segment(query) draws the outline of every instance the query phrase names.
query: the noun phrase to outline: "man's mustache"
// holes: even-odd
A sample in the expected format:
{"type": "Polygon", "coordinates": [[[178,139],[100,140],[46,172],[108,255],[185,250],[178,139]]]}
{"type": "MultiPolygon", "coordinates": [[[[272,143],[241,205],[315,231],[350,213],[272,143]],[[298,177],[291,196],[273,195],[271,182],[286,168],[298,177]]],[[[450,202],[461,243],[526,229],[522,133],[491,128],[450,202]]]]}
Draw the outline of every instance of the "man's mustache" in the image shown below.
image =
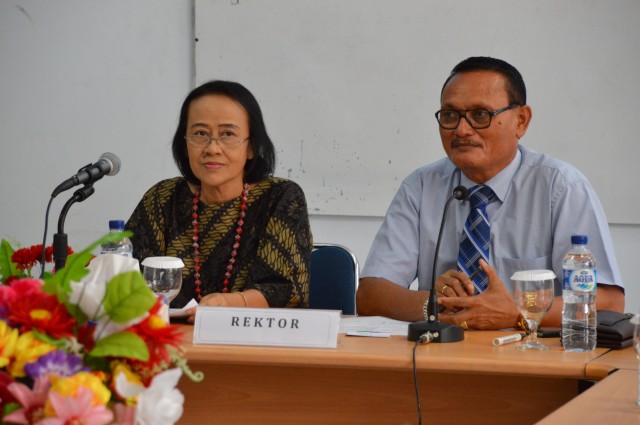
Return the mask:
{"type": "Polygon", "coordinates": [[[479,147],[482,145],[481,144],[465,139],[453,139],[451,143],[451,148],[466,147],[479,147]]]}

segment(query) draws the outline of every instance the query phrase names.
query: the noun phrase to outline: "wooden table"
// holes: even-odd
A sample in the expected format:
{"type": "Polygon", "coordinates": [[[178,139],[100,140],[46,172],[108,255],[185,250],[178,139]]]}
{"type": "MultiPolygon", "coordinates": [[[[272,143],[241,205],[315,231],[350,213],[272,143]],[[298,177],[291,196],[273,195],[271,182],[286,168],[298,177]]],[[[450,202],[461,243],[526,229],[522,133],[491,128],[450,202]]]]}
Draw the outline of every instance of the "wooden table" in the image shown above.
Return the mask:
{"type": "Polygon", "coordinates": [[[621,369],[638,370],[638,361],[633,347],[629,347],[621,350],[611,350],[595,359],[587,364],[587,374],[598,379],[604,378],[617,369],[621,369]]]}
{"type": "Polygon", "coordinates": [[[587,375],[597,378],[604,378],[595,385],[539,422],[538,425],[562,425],[572,423],[587,425],[613,424],[618,425],[640,424],[640,407],[636,404],[638,397],[638,362],[634,349],[630,347],[622,350],[612,350],[588,363],[586,367],[587,375]]]}
{"type": "MultiPolygon", "coordinates": [[[[179,385],[186,398],[182,424],[417,424],[417,409],[413,376],[412,355],[414,344],[404,337],[370,338],[340,336],[338,349],[315,349],[206,345],[191,345],[192,329],[187,327],[187,357],[191,368],[205,372],[205,382],[196,384],[183,377],[179,385]]],[[[587,374],[586,365],[608,351],[602,348],[590,353],[567,353],[563,351],[557,338],[544,340],[552,349],[542,352],[522,352],[516,349],[516,343],[494,348],[491,343],[494,337],[512,333],[497,331],[469,331],[460,343],[420,345],[417,349],[416,362],[423,423],[452,423],[533,424],[577,396],[579,380],[593,378],[587,374]]]]}

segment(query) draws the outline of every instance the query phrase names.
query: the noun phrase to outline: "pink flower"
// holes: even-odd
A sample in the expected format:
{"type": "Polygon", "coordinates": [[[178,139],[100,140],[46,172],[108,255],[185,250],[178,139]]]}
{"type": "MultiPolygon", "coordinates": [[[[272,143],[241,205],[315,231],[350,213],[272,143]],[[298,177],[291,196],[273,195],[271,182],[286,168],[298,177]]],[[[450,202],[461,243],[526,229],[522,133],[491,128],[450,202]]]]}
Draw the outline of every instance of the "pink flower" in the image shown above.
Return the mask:
{"type": "Polygon", "coordinates": [[[25,385],[18,382],[14,382],[8,385],[7,389],[15,398],[22,408],[11,413],[3,419],[6,422],[21,424],[30,424],[34,423],[44,415],[44,405],[46,401],[50,384],[48,380],[44,378],[37,378],[35,382],[33,391],[25,385]]]}
{"type": "Polygon", "coordinates": [[[135,406],[128,406],[122,403],[116,403],[113,407],[115,414],[115,419],[113,425],[135,425],[135,406]]]}
{"type": "Polygon", "coordinates": [[[92,392],[88,388],[80,387],[75,397],[65,397],[55,392],[49,393],[49,399],[58,417],[50,417],[37,422],[37,425],[59,425],[72,424],[95,425],[105,425],[110,423],[113,419],[113,413],[104,406],[99,404],[94,406],[92,402],[93,398],[92,392]]]}

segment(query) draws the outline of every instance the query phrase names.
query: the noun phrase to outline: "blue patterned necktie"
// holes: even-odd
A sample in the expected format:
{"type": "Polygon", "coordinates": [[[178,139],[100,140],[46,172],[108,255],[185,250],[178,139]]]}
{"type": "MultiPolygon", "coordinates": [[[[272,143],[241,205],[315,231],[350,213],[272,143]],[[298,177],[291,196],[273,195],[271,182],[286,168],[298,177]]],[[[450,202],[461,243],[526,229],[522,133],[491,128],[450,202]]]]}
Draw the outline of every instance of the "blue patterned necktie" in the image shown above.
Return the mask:
{"type": "MultiPolygon", "coordinates": [[[[489,248],[490,244],[490,222],[486,212],[486,206],[497,198],[491,187],[480,185],[470,188],[470,201],[471,209],[468,217],[465,223],[464,230],[460,243],[457,266],[458,270],[464,271],[467,275],[472,276],[477,269],[481,269],[479,263],[479,259],[484,259],[488,264],[490,256],[489,248]]],[[[472,280],[475,288],[474,294],[478,294],[484,291],[488,284],[488,279],[485,272],[481,270],[472,280]]]]}

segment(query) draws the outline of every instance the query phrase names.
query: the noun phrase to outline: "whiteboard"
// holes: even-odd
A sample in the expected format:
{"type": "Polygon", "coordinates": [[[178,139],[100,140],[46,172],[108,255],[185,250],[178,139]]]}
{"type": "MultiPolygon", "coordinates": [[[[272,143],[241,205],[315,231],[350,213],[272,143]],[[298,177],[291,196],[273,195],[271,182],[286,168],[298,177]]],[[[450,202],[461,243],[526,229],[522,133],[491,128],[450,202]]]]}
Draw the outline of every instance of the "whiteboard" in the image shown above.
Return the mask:
{"type": "Polygon", "coordinates": [[[600,197],[610,223],[640,223],[640,202],[633,185],[640,181],[640,142],[637,129],[640,116],[640,24],[640,1],[620,0],[613,2],[578,0],[491,0],[476,2],[365,0],[195,0],[195,68],[197,85],[214,78],[239,81],[254,93],[262,107],[268,130],[276,146],[278,158],[277,175],[294,179],[304,188],[311,214],[382,216],[403,178],[417,167],[444,157],[434,113],[439,107],[440,88],[454,65],[470,56],[494,56],[512,63],[523,75],[534,117],[522,144],[574,164],[589,178],[600,197]]]}

